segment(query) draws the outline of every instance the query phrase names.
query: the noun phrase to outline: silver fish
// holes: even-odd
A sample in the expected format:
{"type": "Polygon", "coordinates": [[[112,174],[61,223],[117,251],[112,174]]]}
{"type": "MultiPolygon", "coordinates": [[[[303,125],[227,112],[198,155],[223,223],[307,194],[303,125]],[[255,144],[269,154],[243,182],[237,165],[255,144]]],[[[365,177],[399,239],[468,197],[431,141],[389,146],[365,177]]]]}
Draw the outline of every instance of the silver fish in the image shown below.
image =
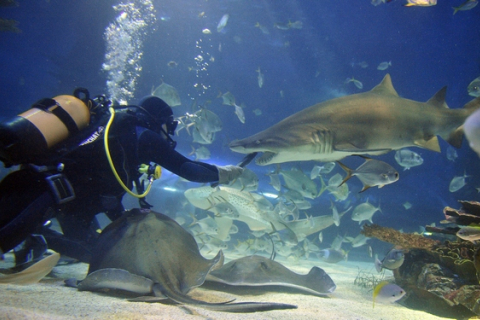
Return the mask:
{"type": "Polygon", "coordinates": [[[352,76],[352,78],[347,78],[345,82],[346,83],[348,83],[353,82],[355,86],[359,89],[363,89],[363,83],[360,81],[356,79],[355,80],[352,76]]]}
{"type": "Polygon", "coordinates": [[[384,268],[385,269],[393,270],[398,268],[403,264],[405,256],[402,250],[395,249],[391,249],[387,254],[381,262],[376,256],[375,263],[375,267],[378,273],[384,268]]]}
{"type": "Polygon", "coordinates": [[[264,83],[264,75],[261,71],[259,66],[258,69],[256,71],[258,74],[257,79],[259,88],[263,88],[262,87],[264,83]]]}
{"type": "Polygon", "coordinates": [[[244,139],[231,142],[229,146],[233,151],[247,154],[255,152],[263,152],[262,157],[255,159],[258,166],[293,161],[303,161],[316,160],[326,162],[338,160],[353,154],[366,154],[377,155],[411,146],[416,146],[439,152],[440,148],[437,136],[441,137],[454,146],[460,147],[463,136],[461,127],[467,117],[480,107],[480,99],[469,103],[462,109],[449,109],[445,102],[446,88],[441,89],[428,101],[424,103],[399,97],[392,85],[390,75],[387,74],[381,83],[368,92],[340,97],[317,104],[292,115],[267,129],[244,139]]]}
{"type": "Polygon", "coordinates": [[[404,167],[404,170],[408,170],[412,167],[421,165],[423,162],[423,158],[418,154],[408,149],[400,149],[402,150],[397,150],[395,154],[395,159],[397,163],[403,167],[404,167]]]}
{"type": "Polygon", "coordinates": [[[221,32],[224,29],[228,22],[229,16],[229,14],[224,14],[220,20],[217,26],[217,32],[221,32]]]}
{"type": "Polygon", "coordinates": [[[202,146],[196,149],[192,146],[192,153],[189,154],[191,155],[195,154],[195,161],[202,160],[206,160],[210,158],[210,152],[206,147],[202,146]]]}
{"type": "MultiPolygon", "coordinates": [[[[448,160],[453,162],[458,158],[458,154],[456,150],[451,146],[449,146],[447,147],[446,156],[448,160]]],[[[467,139],[469,139],[467,133],[466,135],[467,139]]]]}
{"type": "Polygon", "coordinates": [[[243,110],[243,103],[241,106],[235,105],[235,113],[240,121],[241,123],[245,123],[246,118],[243,110]]]}
{"type": "Polygon", "coordinates": [[[174,107],[182,104],[178,93],[176,89],[172,86],[162,81],[162,84],[157,87],[153,90],[152,90],[151,94],[160,98],[166,102],[170,107],[174,107]]]}
{"type": "Polygon", "coordinates": [[[397,171],[391,166],[387,163],[374,159],[366,158],[365,162],[357,168],[358,169],[353,170],[347,167],[337,160],[337,163],[347,172],[347,176],[343,180],[341,185],[353,176],[357,176],[361,180],[363,184],[362,192],[373,186],[377,186],[380,188],[385,185],[390,184],[395,182],[399,179],[399,175],[397,171]]]}
{"type": "Polygon", "coordinates": [[[236,102],[235,103],[235,98],[233,94],[229,92],[227,92],[219,96],[223,99],[222,100],[223,104],[226,105],[235,106],[236,102]]]}
{"type": "Polygon", "coordinates": [[[382,62],[378,65],[377,69],[382,71],[387,69],[389,66],[393,66],[392,65],[391,61],[387,61],[389,62],[382,62]]]}
{"type": "Polygon", "coordinates": [[[466,184],[465,178],[469,177],[471,176],[466,175],[466,173],[462,176],[455,176],[451,181],[449,185],[449,191],[451,192],[455,192],[459,190],[465,186],[466,184]]]}
{"type": "Polygon", "coordinates": [[[281,184],[279,176],[279,174],[273,173],[271,174],[269,174],[270,180],[270,184],[275,190],[280,191],[281,189],[281,184]]]}
{"type": "Polygon", "coordinates": [[[352,214],[352,220],[357,222],[358,220],[359,224],[363,221],[368,221],[373,224],[372,219],[372,218],[374,214],[377,210],[378,211],[382,212],[380,206],[376,207],[371,204],[368,201],[355,207],[352,214]]]}
{"type": "Polygon", "coordinates": [[[377,6],[383,3],[385,3],[386,0],[372,0],[371,3],[373,6],[377,6]]]}
{"type": "Polygon", "coordinates": [[[412,206],[412,204],[410,202],[406,201],[403,205],[403,207],[406,209],[404,210],[409,210],[412,206]]]}
{"type": "Polygon", "coordinates": [[[290,170],[282,170],[279,172],[283,177],[286,185],[289,189],[299,191],[305,198],[313,199],[317,197],[318,192],[317,187],[314,181],[312,181],[303,171],[294,168],[290,170]]]}
{"type": "Polygon", "coordinates": [[[346,253],[343,249],[338,250],[330,249],[322,249],[324,250],[320,250],[318,254],[317,253],[318,258],[325,262],[330,263],[336,263],[346,259],[346,253]]]}
{"type": "Polygon", "coordinates": [[[230,187],[238,189],[242,191],[255,191],[258,189],[258,185],[259,181],[258,176],[251,170],[245,167],[242,173],[238,178],[233,181],[232,181],[227,185],[230,187]]]}
{"type": "Polygon", "coordinates": [[[479,77],[475,79],[468,85],[467,90],[470,96],[479,97],[480,97],[480,77],[479,77]]]}
{"type": "Polygon", "coordinates": [[[461,4],[461,5],[457,7],[453,7],[454,11],[454,15],[459,11],[464,11],[469,10],[477,6],[478,4],[478,0],[466,0],[466,1],[461,4]]]}
{"type": "Polygon", "coordinates": [[[366,244],[368,239],[371,239],[362,234],[360,234],[354,238],[352,237],[347,237],[347,239],[351,244],[353,248],[362,246],[366,244]]]}
{"type": "Polygon", "coordinates": [[[323,166],[319,166],[317,165],[313,167],[311,173],[310,172],[310,177],[312,180],[319,176],[321,175],[319,174],[327,174],[331,172],[335,166],[335,162],[327,162],[329,163],[325,163],[323,166]]]}
{"type": "Polygon", "coordinates": [[[255,27],[258,27],[261,31],[263,34],[267,35],[271,34],[270,33],[267,27],[266,27],[262,25],[258,22],[255,25],[255,27]]]}

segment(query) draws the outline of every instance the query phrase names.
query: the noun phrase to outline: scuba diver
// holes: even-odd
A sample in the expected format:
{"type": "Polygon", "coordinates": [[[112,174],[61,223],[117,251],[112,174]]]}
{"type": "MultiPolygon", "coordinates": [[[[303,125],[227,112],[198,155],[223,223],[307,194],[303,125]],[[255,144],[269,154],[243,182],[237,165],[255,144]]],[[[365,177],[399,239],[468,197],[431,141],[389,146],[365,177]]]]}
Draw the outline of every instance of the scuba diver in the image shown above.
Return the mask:
{"type": "Polygon", "coordinates": [[[63,95],[38,101],[27,111],[0,125],[0,159],[7,168],[20,164],[20,169],[10,173],[0,183],[0,256],[13,249],[17,265],[40,258],[48,247],[60,253],[87,263],[90,257],[90,250],[99,234],[95,215],[103,212],[113,221],[119,217],[124,210],[122,199],[127,192],[137,197],[142,208],[152,207],[144,200],[154,179],[159,177],[162,167],[189,181],[203,183],[226,184],[240,176],[244,168],[232,165],[220,166],[190,160],[175,150],[176,142],[172,139],[178,122],[174,120],[172,109],[160,98],[153,96],[145,97],[138,105],[112,106],[104,95],[90,99],[88,90],[78,87],[72,95],[63,95]],[[48,221],[55,216],[61,227],[63,234],[49,228],[48,221]],[[146,189],[140,178],[146,175],[149,183],[146,189]],[[138,195],[130,191],[135,184],[138,195]]]}

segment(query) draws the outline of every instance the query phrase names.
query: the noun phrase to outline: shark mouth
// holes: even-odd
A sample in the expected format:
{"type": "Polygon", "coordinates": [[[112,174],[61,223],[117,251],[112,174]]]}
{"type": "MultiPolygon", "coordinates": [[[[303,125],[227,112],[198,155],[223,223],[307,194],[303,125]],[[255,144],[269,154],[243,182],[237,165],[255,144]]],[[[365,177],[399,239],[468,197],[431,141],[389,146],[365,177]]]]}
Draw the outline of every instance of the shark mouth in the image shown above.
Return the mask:
{"type": "Polygon", "coordinates": [[[258,165],[265,165],[269,164],[272,160],[277,154],[272,152],[267,151],[263,153],[262,156],[256,159],[255,162],[258,165]]]}

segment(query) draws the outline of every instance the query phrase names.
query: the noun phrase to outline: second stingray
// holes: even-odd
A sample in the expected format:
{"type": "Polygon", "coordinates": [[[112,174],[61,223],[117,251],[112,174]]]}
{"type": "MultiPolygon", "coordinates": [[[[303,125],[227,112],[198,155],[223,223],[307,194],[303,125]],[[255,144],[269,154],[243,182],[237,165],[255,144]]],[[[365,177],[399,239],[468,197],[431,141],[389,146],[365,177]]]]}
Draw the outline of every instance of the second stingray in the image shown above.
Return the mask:
{"type": "Polygon", "coordinates": [[[254,255],[244,257],[231,261],[220,268],[209,273],[206,279],[208,281],[218,282],[234,286],[273,286],[290,287],[316,295],[326,295],[333,292],[336,288],[335,283],[325,271],[318,267],[312,267],[308,274],[304,275],[298,274],[294,272],[277,262],[261,256],[254,255]]]}

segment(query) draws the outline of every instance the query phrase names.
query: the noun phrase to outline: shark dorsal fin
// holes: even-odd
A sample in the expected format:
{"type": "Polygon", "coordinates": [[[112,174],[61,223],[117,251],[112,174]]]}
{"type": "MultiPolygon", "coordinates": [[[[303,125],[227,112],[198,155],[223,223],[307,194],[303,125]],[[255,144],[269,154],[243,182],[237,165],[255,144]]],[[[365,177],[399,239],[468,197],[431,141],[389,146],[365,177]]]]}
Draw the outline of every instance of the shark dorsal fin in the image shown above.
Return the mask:
{"type": "Polygon", "coordinates": [[[432,97],[426,103],[438,108],[447,108],[448,110],[448,107],[445,101],[447,87],[446,86],[442,88],[432,97]]]}
{"type": "Polygon", "coordinates": [[[371,92],[379,94],[389,94],[393,95],[398,96],[398,94],[394,88],[391,79],[390,75],[387,73],[380,84],[379,84],[372,89],[371,92]]]}

